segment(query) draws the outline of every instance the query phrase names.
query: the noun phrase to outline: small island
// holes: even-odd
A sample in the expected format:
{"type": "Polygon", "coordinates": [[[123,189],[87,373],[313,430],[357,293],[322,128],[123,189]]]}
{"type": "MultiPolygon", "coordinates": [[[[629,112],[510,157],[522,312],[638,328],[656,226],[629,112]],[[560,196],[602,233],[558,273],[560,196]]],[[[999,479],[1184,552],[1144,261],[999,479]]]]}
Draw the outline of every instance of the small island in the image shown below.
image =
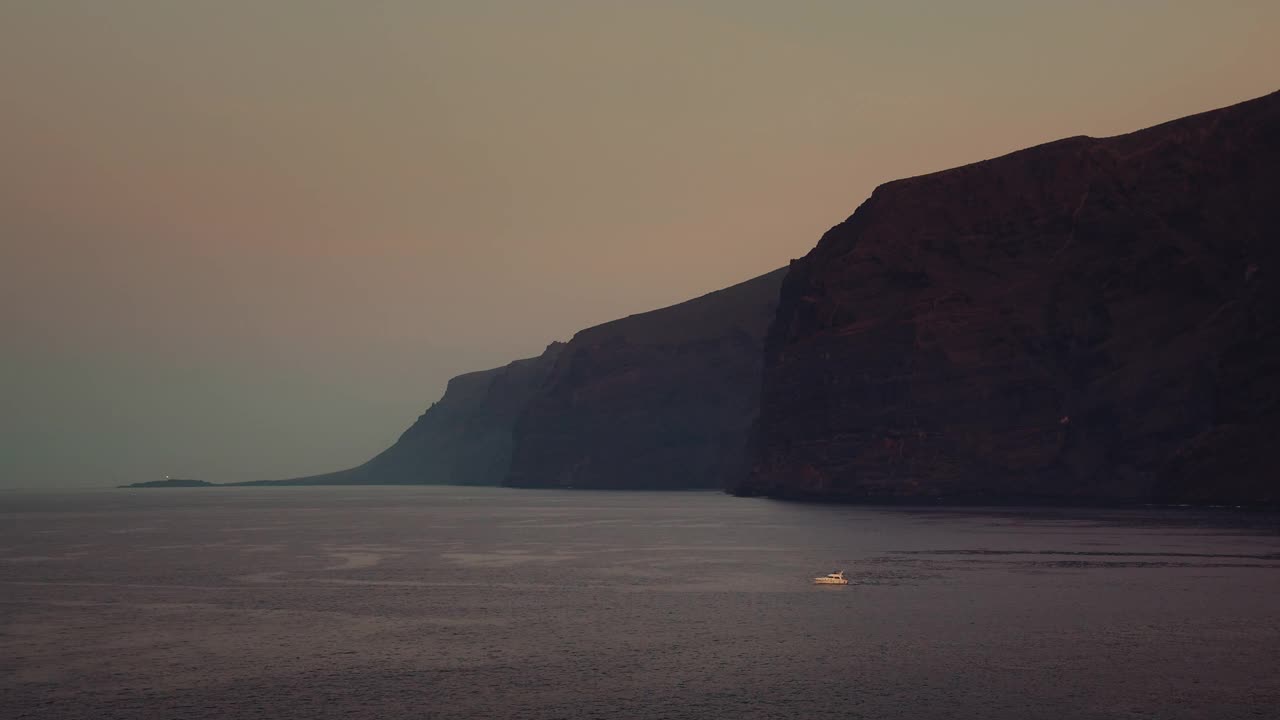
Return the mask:
{"type": "Polygon", "coordinates": [[[162,488],[185,487],[194,487],[213,486],[216,484],[206,481],[192,479],[174,478],[166,478],[163,480],[141,482],[119,486],[121,488],[162,488]]]}

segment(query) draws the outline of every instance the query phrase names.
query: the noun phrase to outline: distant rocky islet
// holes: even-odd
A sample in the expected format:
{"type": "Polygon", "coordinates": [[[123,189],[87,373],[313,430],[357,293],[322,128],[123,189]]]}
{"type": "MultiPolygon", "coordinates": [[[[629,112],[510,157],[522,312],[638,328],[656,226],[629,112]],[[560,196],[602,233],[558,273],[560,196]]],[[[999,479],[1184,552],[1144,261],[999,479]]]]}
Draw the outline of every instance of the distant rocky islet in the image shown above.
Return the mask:
{"type": "Polygon", "coordinates": [[[163,480],[140,482],[118,486],[121,488],[173,488],[202,487],[215,486],[213,482],[192,479],[172,478],[167,478],[163,480]]]}

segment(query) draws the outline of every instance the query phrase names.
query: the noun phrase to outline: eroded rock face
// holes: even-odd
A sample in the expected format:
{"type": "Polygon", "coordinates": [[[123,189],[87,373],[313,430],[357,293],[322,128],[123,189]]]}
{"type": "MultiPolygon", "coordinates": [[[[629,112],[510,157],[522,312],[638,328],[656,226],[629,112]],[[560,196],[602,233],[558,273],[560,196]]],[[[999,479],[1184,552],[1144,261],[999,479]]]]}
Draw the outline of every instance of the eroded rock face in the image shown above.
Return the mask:
{"type": "Polygon", "coordinates": [[[522,487],[629,488],[648,489],[721,488],[729,477],[743,474],[746,432],[757,410],[764,333],[774,313],[784,270],[780,270],[681,304],[607,323],[577,333],[560,354],[544,390],[536,395],[516,425],[516,444],[507,485],[522,487]]]}
{"type": "Polygon", "coordinates": [[[777,496],[847,499],[906,499],[1247,502],[1280,502],[1280,463],[1272,446],[1280,419],[1280,96],[1274,95],[1111,139],[1070,138],[988,161],[883,185],[846,221],[829,231],[806,257],[792,263],[766,344],[761,416],[751,449],[751,469],[735,490],[777,496]]]}
{"type": "Polygon", "coordinates": [[[322,475],[250,484],[421,484],[499,485],[505,477],[510,465],[513,429],[517,418],[548,377],[565,343],[551,343],[541,356],[512,362],[504,367],[465,374],[451,379],[442,398],[431,406],[392,446],[364,464],[350,469],[322,475]]]}

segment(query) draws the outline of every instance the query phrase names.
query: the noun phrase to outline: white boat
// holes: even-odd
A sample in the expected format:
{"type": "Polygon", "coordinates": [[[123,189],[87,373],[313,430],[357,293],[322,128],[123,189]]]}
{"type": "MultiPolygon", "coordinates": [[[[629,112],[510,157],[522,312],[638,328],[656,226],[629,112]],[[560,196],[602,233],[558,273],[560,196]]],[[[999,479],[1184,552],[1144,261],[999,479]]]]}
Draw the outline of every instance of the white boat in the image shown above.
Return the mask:
{"type": "Polygon", "coordinates": [[[844,575],[844,571],[843,570],[821,577],[817,577],[813,579],[813,584],[828,584],[845,585],[849,584],[849,580],[844,575]]]}

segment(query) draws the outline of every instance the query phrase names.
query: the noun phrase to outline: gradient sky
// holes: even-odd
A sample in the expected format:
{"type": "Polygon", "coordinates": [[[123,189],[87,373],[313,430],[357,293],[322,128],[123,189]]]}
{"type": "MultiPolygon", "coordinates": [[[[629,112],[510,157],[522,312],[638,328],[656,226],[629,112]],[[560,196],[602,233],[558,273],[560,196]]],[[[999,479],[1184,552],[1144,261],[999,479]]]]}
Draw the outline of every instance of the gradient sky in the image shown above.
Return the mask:
{"type": "Polygon", "coordinates": [[[592,324],[682,300],[781,266],[804,253],[881,182],[970,162],[1072,134],[1111,135],[1261,95],[1280,88],[1280,3],[1274,0],[1051,2],[1028,0],[862,3],[849,0],[489,0],[366,2],[327,0],[9,0],[0,9],[0,487],[92,486],[177,475],[215,480],[276,478],[350,467],[388,445],[460,372],[504,364],[592,324]]]}

